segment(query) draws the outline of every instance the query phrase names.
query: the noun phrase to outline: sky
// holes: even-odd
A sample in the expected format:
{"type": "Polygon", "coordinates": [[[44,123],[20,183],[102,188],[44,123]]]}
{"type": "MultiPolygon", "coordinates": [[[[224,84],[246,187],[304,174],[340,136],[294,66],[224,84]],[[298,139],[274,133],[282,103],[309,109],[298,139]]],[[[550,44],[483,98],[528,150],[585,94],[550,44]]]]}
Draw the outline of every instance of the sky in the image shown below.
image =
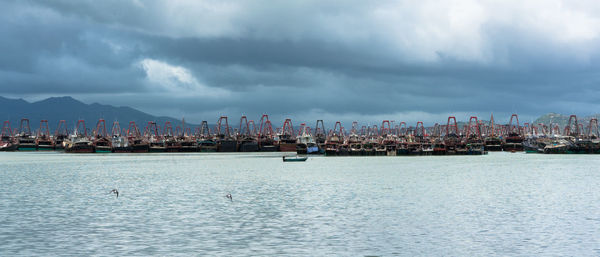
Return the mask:
{"type": "Polygon", "coordinates": [[[221,114],[237,119],[243,114],[257,121],[264,112],[275,121],[290,117],[293,121],[313,123],[316,119],[377,124],[380,120],[444,122],[450,114],[463,121],[473,114],[487,120],[492,112],[497,120],[508,120],[511,113],[518,113],[522,120],[532,119],[549,112],[584,115],[600,112],[600,2],[580,0],[428,1],[304,0],[300,1],[232,0],[76,0],[1,0],[0,8],[0,95],[34,101],[53,96],[72,96],[87,103],[98,103],[133,107],[151,114],[185,118],[190,122],[216,121],[221,114]]]}

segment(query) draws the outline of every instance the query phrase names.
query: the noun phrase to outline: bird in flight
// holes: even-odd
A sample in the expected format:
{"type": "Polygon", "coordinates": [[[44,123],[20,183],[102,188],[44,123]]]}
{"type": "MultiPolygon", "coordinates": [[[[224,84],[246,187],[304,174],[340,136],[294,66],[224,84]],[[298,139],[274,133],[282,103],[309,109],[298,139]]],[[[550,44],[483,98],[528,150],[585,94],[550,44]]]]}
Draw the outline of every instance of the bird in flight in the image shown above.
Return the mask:
{"type": "Polygon", "coordinates": [[[108,193],[112,193],[116,194],[117,199],[119,195],[119,193],[117,189],[114,189],[112,190],[108,193]]]}

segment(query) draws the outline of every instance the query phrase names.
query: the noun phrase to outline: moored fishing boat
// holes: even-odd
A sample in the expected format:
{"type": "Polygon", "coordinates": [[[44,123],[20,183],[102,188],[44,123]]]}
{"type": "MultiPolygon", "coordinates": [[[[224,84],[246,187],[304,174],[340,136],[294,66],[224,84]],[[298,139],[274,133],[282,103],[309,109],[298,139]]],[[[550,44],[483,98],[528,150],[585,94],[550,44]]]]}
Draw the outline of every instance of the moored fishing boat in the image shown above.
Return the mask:
{"type": "Polygon", "coordinates": [[[250,129],[250,124],[254,124],[254,122],[250,123],[247,119],[246,116],[242,116],[240,120],[240,124],[237,137],[238,152],[255,152],[259,151],[259,147],[257,139],[255,134],[255,130],[254,125],[252,125],[253,129],[250,129]]]}
{"type": "Polygon", "coordinates": [[[112,142],[113,152],[116,153],[127,153],[132,152],[132,150],[127,139],[127,137],[119,135],[113,135],[112,142]]]}
{"type": "Polygon", "coordinates": [[[217,150],[217,145],[215,141],[211,139],[200,139],[197,144],[200,152],[216,152],[217,150]]]}
{"type": "Polygon", "coordinates": [[[199,148],[197,144],[195,139],[191,138],[186,136],[187,137],[185,137],[178,139],[178,140],[180,144],[180,152],[195,152],[199,151],[199,148]]]}
{"type": "Polygon", "coordinates": [[[284,122],[282,130],[282,134],[278,135],[279,141],[279,151],[284,152],[295,152],[297,151],[296,147],[297,145],[295,136],[291,119],[287,118],[284,122]]]}
{"type": "Polygon", "coordinates": [[[66,145],[66,142],[68,139],[69,134],[67,129],[67,125],[65,120],[60,120],[54,135],[54,149],[63,151],[66,145]]]}
{"type": "Polygon", "coordinates": [[[99,153],[110,153],[113,151],[112,146],[112,142],[108,137],[108,135],[106,129],[105,121],[104,119],[100,119],[97,123],[96,127],[93,132],[93,140],[94,152],[99,153]]]}
{"type": "Polygon", "coordinates": [[[502,151],[502,140],[500,137],[496,136],[496,126],[495,126],[493,114],[492,113],[488,127],[488,131],[485,133],[484,142],[484,150],[487,151],[502,151]]]}
{"type": "Polygon", "coordinates": [[[158,126],[156,122],[152,121],[153,122],[148,122],[148,125],[145,130],[144,135],[145,140],[148,144],[148,150],[147,152],[155,153],[164,152],[166,151],[165,142],[163,136],[160,134],[158,126]]]}
{"type": "Polygon", "coordinates": [[[195,136],[191,134],[191,130],[185,127],[185,119],[182,119],[182,123],[181,128],[177,127],[176,136],[176,140],[180,146],[179,151],[182,152],[198,152],[199,150],[195,136]]]}
{"type": "Polygon", "coordinates": [[[128,141],[127,145],[132,153],[147,153],[149,150],[149,146],[148,142],[144,139],[142,135],[134,121],[131,121],[126,132],[126,136],[128,141]]]}
{"type": "Polygon", "coordinates": [[[298,137],[297,138],[297,144],[296,148],[298,154],[308,154],[308,149],[310,143],[314,146],[316,146],[314,139],[311,133],[310,132],[310,128],[306,127],[306,123],[302,123],[300,128],[298,137]]]}
{"type": "Polygon", "coordinates": [[[217,122],[217,126],[215,140],[217,144],[217,152],[237,152],[237,140],[231,136],[230,129],[228,122],[227,116],[221,116],[217,122]]]}
{"type": "Polygon", "coordinates": [[[435,139],[432,145],[433,149],[432,155],[446,155],[446,147],[443,141],[439,139],[435,139]]]}
{"type": "Polygon", "coordinates": [[[569,143],[564,138],[560,137],[554,137],[547,141],[543,146],[543,152],[546,154],[566,154],[568,151],[568,147],[569,143]]]}
{"type": "Polygon", "coordinates": [[[181,143],[177,140],[176,136],[173,131],[173,128],[170,121],[166,121],[163,129],[162,140],[164,144],[164,151],[167,152],[180,152],[181,150],[181,143]]]}
{"type": "Polygon", "coordinates": [[[525,152],[528,153],[543,153],[543,147],[540,146],[541,140],[540,138],[536,138],[530,137],[532,138],[528,138],[523,141],[523,147],[525,152]]]}
{"type": "Polygon", "coordinates": [[[515,152],[516,151],[523,151],[523,141],[524,139],[521,133],[521,130],[519,124],[518,116],[515,114],[513,114],[510,119],[508,127],[508,133],[506,137],[504,140],[503,147],[503,151],[515,152]],[[513,117],[516,121],[516,126],[514,125],[513,124],[513,117]]]}
{"type": "Polygon", "coordinates": [[[20,123],[20,127],[17,136],[17,140],[18,150],[21,151],[33,151],[37,150],[36,144],[35,141],[35,137],[32,136],[31,131],[29,124],[29,120],[25,118],[23,118],[20,123]]]}
{"type": "Polygon", "coordinates": [[[485,150],[484,143],[482,136],[482,132],[481,132],[478,119],[476,116],[472,116],[469,121],[465,138],[466,142],[467,153],[465,154],[472,155],[479,155],[488,154],[485,150]]]}
{"type": "Polygon", "coordinates": [[[342,129],[341,122],[337,121],[335,125],[333,131],[331,131],[326,141],[325,142],[325,155],[328,156],[337,156],[340,147],[343,143],[343,131],[342,129]]]}
{"type": "Polygon", "coordinates": [[[364,154],[364,152],[362,148],[362,141],[356,130],[353,128],[349,135],[346,143],[348,146],[349,155],[352,156],[360,156],[364,154]]]}
{"type": "Polygon", "coordinates": [[[36,145],[36,149],[40,151],[50,151],[55,149],[55,145],[54,141],[51,137],[50,134],[47,120],[44,120],[40,121],[40,126],[38,130],[37,136],[35,141],[36,145]]]}
{"type": "Polygon", "coordinates": [[[65,152],[70,153],[94,153],[94,146],[92,141],[88,138],[84,120],[79,120],[72,135],[69,138],[66,144],[65,152]]]}
{"type": "Polygon", "coordinates": [[[432,155],[433,155],[433,147],[431,143],[427,142],[423,142],[421,145],[421,155],[427,156],[432,155]]]}
{"type": "Polygon", "coordinates": [[[273,152],[278,151],[278,145],[275,140],[275,134],[273,130],[271,122],[270,122],[267,114],[263,114],[260,120],[260,127],[258,133],[258,137],[259,151],[264,152],[273,152]]]}
{"type": "Polygon", "coordinates": [[[10,125],[10,121],[4,121],[1,133],[0,134],[0,151],[15,151],[18,149],[18,145],[17,145],[12,133],[13,133],[12,129],[10,125]]]}
{"type": "Polygon", "coordinates": [[[112,127],[111,134],[111,138],[112,152],[117,153],[127,153],[131,152],[131,147],[129,146],[129,142],[126,136],[125,136],[121,133],[121,129],[120,125],[118,121],[114,121],[112,127]]]}
{"type": "Polygon", "coordinates": [[[209,128],[208,125],[207,121],[202,121],[200,129],[196,131],[196,143],[199,152],[216,152],[217,150],[217,146],[215,141],[214,141],[209,128]]]}

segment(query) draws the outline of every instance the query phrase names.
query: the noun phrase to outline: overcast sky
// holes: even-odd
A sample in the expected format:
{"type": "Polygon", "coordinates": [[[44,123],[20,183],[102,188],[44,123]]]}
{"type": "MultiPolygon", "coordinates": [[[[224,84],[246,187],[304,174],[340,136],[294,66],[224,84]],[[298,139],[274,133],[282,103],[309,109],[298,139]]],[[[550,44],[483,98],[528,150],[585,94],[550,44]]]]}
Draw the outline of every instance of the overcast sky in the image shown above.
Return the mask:
{"type": "Polygon", "coordinates": [[[51,96],[69,95],[86,102],[130,106],[155,115],[183,116],[194,123],[203,120],[216,121],[219,115],[227,115],[236,120],[243,113],[257,120],[260,114],[268,112],[275,120],[291,117],[295,122],[307,121],[311,124],[317,119],[380,123],[382,119],[431,122],[444,121],[450,113],[465,121],[472,114],[487,119],[492,111],[496,119],[507,120],[513,112],[519,113],[524,121],[548,112],[585,115],[600,112],[600,41],[600,2],[571,0],[435,1],[340,1],[304,0],[298,1],[160,0],[83,0],[53,1],[2,0],[0,4],[0,95],[35,100],[51,96]]]}

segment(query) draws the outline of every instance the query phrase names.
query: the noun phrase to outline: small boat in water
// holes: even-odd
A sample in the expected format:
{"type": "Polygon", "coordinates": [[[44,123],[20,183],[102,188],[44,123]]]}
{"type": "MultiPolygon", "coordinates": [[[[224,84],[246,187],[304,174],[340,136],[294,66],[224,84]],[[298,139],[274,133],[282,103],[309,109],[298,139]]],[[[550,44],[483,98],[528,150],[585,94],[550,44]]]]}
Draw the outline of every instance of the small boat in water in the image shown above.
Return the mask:
{"type": "Polygon", "coordinates": [[[303,162],[307,160],[309,158],[307,157],[298,157],[300,156],[293,157],[287,156],[283,156],[282,158],[284,162],[303,162]]]}

